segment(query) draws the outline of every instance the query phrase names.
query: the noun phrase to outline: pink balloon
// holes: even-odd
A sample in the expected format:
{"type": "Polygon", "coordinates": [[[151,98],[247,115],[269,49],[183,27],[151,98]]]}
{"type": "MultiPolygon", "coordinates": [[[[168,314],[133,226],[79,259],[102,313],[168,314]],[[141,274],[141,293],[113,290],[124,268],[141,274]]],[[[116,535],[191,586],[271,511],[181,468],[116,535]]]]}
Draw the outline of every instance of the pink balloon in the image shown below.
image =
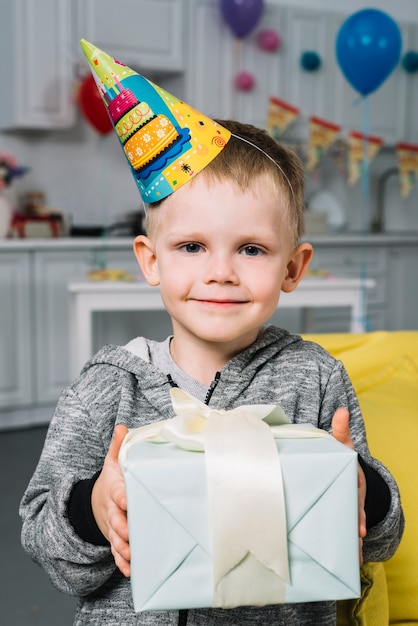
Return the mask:
{"type": "Polygon", "coordinates": [[[255,79],[252,73],[246,72],[240,72],[235,79],[235,86],[238,90],[243,91],[251,91],[255,84],[255,79]]]}
{"type": "Polygon", "coordinates": [[[263,30],[258,34],[257,41],[258,45],[262,50],[270,52],[274,52],[280,48],[282,43],[280,35],[276,31],[272,30],[263,30]]]}

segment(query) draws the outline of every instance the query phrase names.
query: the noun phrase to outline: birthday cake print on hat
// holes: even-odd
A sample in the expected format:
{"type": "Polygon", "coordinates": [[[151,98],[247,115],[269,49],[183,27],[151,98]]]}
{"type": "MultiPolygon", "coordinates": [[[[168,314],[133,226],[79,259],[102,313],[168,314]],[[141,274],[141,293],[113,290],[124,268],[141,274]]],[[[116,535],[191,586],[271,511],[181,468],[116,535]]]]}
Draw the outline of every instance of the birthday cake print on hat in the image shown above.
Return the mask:
{"type": "Polygon", "coordinates": [[[230,138],[231,133],[226,129],[87,41],[83,39],[80,44],[91,67],[93,75],[144,202],[153,203],[166,197],[190,180],[218,155],[230,138]]]}

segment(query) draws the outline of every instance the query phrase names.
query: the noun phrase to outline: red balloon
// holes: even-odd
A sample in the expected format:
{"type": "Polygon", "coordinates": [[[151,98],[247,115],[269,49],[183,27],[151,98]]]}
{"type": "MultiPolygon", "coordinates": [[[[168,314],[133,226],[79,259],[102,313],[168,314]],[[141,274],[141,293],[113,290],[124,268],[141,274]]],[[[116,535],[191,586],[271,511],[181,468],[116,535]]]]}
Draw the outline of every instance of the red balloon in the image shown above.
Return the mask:
{"type": "Polygon", "coordinates": [[[83,79],[79,91],[78,100],[81,112],[86,120],[96,131],[102,135],[106,135],[111,131],[113,127],[92,74],[90,74],[83,79]]]}

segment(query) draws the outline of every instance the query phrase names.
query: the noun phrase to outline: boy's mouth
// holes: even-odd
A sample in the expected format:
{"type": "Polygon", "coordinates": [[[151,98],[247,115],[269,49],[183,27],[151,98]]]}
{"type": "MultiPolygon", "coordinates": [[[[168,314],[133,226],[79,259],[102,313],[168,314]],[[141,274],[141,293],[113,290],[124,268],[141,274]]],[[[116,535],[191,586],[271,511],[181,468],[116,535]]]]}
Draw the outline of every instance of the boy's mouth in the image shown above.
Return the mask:
{"type": "Polygon", "coordinates": [[[248,303],[248,300],[227,299],[223,298],[194,298],[193,300],[198,303],[215,306],[223,307],[241,305],[248,303]]]}

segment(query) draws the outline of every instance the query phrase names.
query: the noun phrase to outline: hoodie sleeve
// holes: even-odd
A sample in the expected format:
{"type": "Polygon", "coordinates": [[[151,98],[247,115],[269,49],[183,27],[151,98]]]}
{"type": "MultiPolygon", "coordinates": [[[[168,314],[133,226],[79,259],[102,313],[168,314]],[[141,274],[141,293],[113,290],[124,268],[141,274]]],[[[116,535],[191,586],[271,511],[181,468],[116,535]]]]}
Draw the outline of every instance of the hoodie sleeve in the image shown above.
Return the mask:
{"type": "MultiPolygon", "coordinates": [[[[378,491],[384,489],[389,492],[387,498],[387,509],[382,520],[377,511],[375,517],[378,521],[373,525],[369,524],[366,538],[363,543],[363,553],[365,561],[385,561],[392,557],[400,542],[404,528],[404,519],[398,487],[394,478],[385,466],[379,461],[371,456],[368,446],[364,422],[357,397],[347,373],[341,362],[337,361],[329,378],[322,401],[320,427],[332,432],[331,419],[336,409],[342,407],[348,408],[350,415],[350,426],[351,436],[356,450],[361,458],[361,464],[367,466],[366,473],[370,478],[367,484],[369,507],[373,506],[373,502],[379,499],[378,491]],[[378,490],[374,494],[373,490],[378,490]]],[[[375,511],[369,511],[369,517],[373,519],[375,511]]]]}
{"type": "MultiPolygon", "coordinates": [[[[113,432],[113,424],[95,423],[73,389],[69,388],[62,394],[51,422],[40,459],[34,474],[21,501],[20,514],[23,522],[21,538],[24,549],[47,573],[54,585],[64,592],[74,595],[86,595],[99,588],[115,573],[116,568],[109,546],[95,545],[80,538],[68,519],[68,502],[75,484],[100,470],[113,432]]],[[[116,386],[112,393],[118,395],[116,386]]]]}

